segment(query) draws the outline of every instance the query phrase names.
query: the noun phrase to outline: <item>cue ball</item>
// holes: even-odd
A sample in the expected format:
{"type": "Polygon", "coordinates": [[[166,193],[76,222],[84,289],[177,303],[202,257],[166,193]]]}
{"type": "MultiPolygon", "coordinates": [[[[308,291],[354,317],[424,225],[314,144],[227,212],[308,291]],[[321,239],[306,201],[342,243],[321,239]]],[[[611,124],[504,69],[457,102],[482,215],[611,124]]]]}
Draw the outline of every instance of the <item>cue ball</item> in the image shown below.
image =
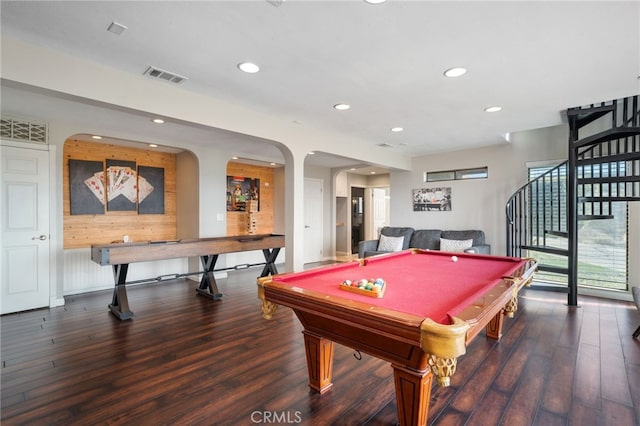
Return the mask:
{"type": "Polygon", "coordinates": [[[457,262],[458,259],[457,256],[452,256],[451,259],[453,262],[457,262]]]}

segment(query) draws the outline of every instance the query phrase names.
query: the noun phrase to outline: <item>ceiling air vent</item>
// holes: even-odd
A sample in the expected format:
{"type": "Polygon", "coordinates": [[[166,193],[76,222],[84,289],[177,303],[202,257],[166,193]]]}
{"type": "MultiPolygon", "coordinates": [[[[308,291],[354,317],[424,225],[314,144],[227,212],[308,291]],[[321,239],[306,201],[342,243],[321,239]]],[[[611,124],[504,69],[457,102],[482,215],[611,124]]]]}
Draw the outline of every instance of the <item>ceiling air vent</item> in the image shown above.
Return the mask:
{"type": "Polygon", "coordinates": [[[48,128],[47,124],[41,123],[37,123],[32,121],[7,117],[0,117],[0,137],[3,139],[9,139],[18,141],[45,144],[48,144],[48,128]]]}
{"type": "Polygon", "coordinates": [[[377,146],[385,148],[391,148],[394,146],[388,143],[381,143],[377,145],[377,146]]]}
{"type": "Polygon", "coordinates": [[[148,76],[169,82],[176,84],[180,84],[189,78],[183,76],[150,66],[143,74],[148,76]]]}

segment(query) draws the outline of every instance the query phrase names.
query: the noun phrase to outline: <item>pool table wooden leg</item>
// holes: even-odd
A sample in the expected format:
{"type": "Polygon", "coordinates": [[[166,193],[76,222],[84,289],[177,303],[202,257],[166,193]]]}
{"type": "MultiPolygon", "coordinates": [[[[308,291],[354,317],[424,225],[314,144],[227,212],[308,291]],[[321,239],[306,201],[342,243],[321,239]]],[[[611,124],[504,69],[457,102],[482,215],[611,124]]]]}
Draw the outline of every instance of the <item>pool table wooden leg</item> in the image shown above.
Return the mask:
{"type": "Polygon", "coordinates": [[[332,387],[332,376],[334,352],[334,342],[316,334],[303,330],[309,377],[309,386],[314,390],[322,394],[332,387]]]}
{"type": "Polygon", "coordinates": [[[394,378],[399,425],[404,426],[427,425],[428,413],[432,383],[432,374],[429,369],[422,371],[418,371],[410,369],[395,364],[391,364],[394,370],[394,378]]]}
{"type": "Polygon", "coordinates": [[[502,334],[502,330],[504,319],[504,313],[501,309],[492,319],[486,326],[486,333],[487,337],[496,340],[500,340],[502,334]]]}

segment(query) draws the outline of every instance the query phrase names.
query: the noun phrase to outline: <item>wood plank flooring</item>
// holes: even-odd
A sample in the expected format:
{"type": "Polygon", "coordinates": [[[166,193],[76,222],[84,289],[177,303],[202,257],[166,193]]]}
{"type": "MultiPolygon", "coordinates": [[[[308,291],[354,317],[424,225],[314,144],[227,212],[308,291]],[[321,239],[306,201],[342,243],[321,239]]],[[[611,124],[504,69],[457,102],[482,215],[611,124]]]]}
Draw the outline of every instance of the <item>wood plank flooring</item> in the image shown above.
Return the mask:
{"type": "MultiPolygon", "coordinates": [[[[323,396],[309,392],[301,326],[292,311],[282,307],[271,321],[262,320],[255,284],[257,269],[233,272],[219,282],[224,300],[212,301],[195,294],[196,283],[184,279],[128,288],[130,306],[136,316],[132,321],[120,321],[108,312],[111,291],[68,297],[64,307],[1,316],[1,420],[3,425],[238,425],[271,424],[336,425],[391,425],[397,422],[392,370],[389,364],[363,354],[361,360],[355,359],[353,350],[336,344],[333,388],[323,396]]],[[[429,419],[432,425],[640,425],[640,341],[630,337],[640,322],[640,314],[632,303],[580,297],[580,308],[566,307],[566,295],[525,290],[515,319],[507,319],[505,333],[500,343],[479,336],[461,359],[450,388],[433,388],[429,419]]]]}

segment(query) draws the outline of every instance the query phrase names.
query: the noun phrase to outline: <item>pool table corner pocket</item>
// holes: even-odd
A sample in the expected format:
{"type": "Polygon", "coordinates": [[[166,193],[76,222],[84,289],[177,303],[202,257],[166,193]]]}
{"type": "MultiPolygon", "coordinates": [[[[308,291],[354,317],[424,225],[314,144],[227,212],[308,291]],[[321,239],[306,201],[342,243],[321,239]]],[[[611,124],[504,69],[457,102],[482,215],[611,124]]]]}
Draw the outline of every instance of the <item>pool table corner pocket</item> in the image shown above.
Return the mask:
{"type": "Polygon", "coordinates": [[[437,323],[429,318],[426,318],[421,324],[420,329],[421,335],[420,342],[422,350],[429,355],[428,361],[432,372],[436,377],[437,382],[440,386],[445,387],[450,385],[450,378],[455,373],[458,357],[466,353],[466,348],[467,332],[470,327],[465,321],[455,317],[451,317],[451,324],[447,325],[437,323]]]}

